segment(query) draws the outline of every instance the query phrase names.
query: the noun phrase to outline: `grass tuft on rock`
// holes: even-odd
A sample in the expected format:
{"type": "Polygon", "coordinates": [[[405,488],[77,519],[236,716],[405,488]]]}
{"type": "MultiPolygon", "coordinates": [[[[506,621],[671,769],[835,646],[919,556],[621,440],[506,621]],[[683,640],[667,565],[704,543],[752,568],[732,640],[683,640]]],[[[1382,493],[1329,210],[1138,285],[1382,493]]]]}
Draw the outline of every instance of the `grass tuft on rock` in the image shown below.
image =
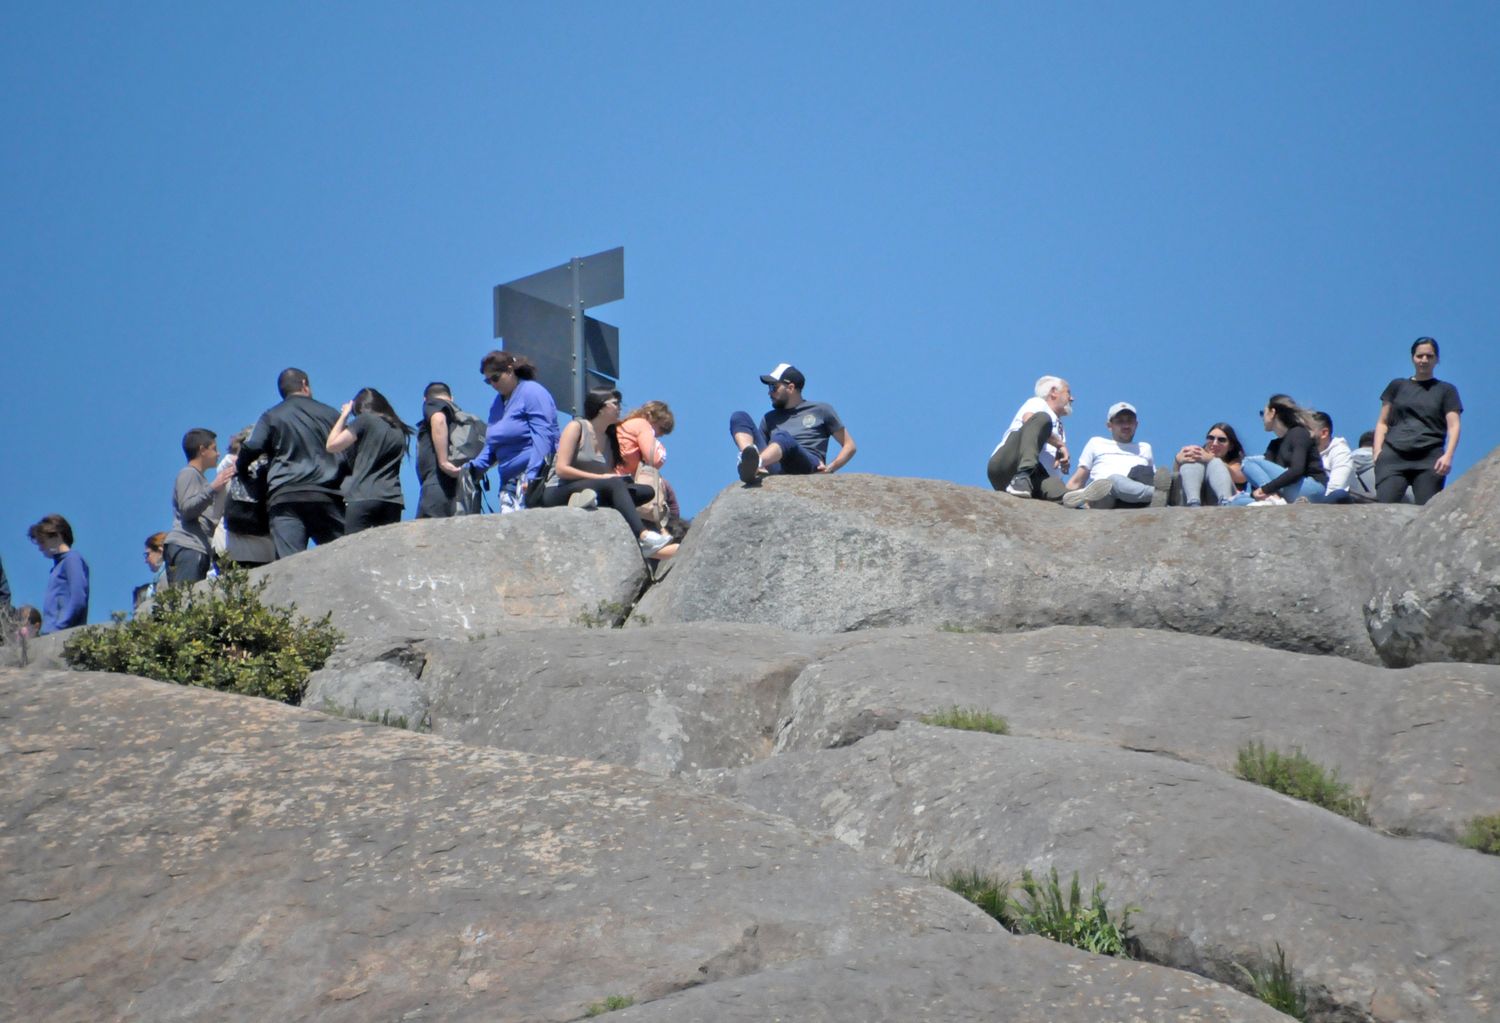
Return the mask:
{"type": "Polygon", "coordinates": [[[1500,855],[1500,814],[1484,816],[1476,816],[1469,821],[1466,830],[1460,840],[1463,846],[1490,855],[1500,855]]]}
{"type": "Polygon", "coordinates": [[[585,1011],[585,1017],[592,1018],[610,1012],[627,1008],[634,1004],[633,997],[616,994],[609,996],[599,1002],[590,1004],[585,1011]]]}
{"type": "Polygon", "coordinates": [[[1281,793],[1319,806],[1363,824],[1370,822],[1365,799],[1355,795],[1349,785],[1339,780],[1336,770],[1324,768],[1295,748],[1289,754],[1267,749],[1262,742],[1250,742],[1239,750],[1236,771],[1238,777],[1281,793]]]}
{"type": "Polygon", "coordinates": [[[247,570],[226,561],[218,576],[204,585],[169,588],[157,594],[152,609],[127,622],[119,615],[114,626],[84,628],[66,642],[62,655],[72,668],[135,674],[159,680],[267,698],[293,704],[299,703],[311,672],[321,668],[343,636],[331,625],[331,614],[313,622],[295,614],[295,607],[267,606],[260,598],[268,580],[251,585],[247,570]]]}
{"type": "Polygon", "coordinates": [[[1112,918],[1105,899],[1103,882],[1095,882],[1090,899],[1084,900],[1078,873],[1074,873],[1066,893],[1054,866],[1045,878],[1037,879],[1028,869],[1023,869],[1020,882],[1015,883],[974,870],[961,870],[939,876],[939,882],[975,905],[1014,933],[1033,934],[1098,954],[1131,959],[1130,915],[1138,910],[1131,906],[1124,907],[1118,919],[1112,918]],[[1019,898],[1011,895],[1012,888],[1019,888],[1019,898]]]}
{"type": "Polygon", "coordinates": [[[1305,1021],[1307,1017],[1307,1000],[1305,988],[1299,984],[1287,963],[1285,952],[1277,942],[1275,959],[1262,968],[1248,968],[1240,964],[1235,964],[1245,978],[1255,996],[1274,1009],[1295,1019],[1305,1021]]]}
{"type": "Polygon", "coordinates": [[[963,708],[955,705],[930,714],[921,715],[918,720],[925,724],[934,726],[991,733],[1001,735],[1009,734],[1008,723],[1005,718],[980,708],[963,708]]]}

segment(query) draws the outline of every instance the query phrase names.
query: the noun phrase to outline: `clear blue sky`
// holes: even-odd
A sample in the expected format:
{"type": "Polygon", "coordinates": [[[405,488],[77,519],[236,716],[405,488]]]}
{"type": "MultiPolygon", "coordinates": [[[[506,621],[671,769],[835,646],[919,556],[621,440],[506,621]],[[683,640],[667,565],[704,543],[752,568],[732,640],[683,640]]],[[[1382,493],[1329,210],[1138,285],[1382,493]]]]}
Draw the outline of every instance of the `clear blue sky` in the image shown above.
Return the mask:
{"type": "Polygon", "coordinates": [[[0,394],[11,437],[0,453],[0,550],[19,603],[39,600],[48,567],[24,529],[48,511],[67,515],[93,571],[92,622],[127,606],[145,536],[168,525],[183,431],[205,425],[226,439],[276,401],[275,375],[290,364],[309,371],[316,396],[335,404],[372,385],[414,419],[427,381],[449,380],[461,405],[483,412],[492,398],[477,369],[491,342],[491,286],[614,245],[626,246],[627,298],[596,313],[621,327],[626,403],[664,398],[678,413],[667,470],[692,515],[735,477],[726,415],[767,404],[757,375],[788,359],[808,375],[807,397],[834,403],[860,445],[850,471],[940,478],[983,487],[987,454],[1039,374],[1067,375],[1079,397],[1070,432],[1078,447],[1120,398],[1140,407],[1141,436],[1165,456],[1224,417],[1259,450],[1258,407],[1275,390],[1329,411],[1350,441],[1373,424],[1384,384],[1409,372],[1409,342],[1433,334],[1466,404],[1460,471],[1500,443],[1500,59],[1500,14],[1493,3],[783,4],[9,4],[0,13],[0,333],[4,347],[0,394]]]}

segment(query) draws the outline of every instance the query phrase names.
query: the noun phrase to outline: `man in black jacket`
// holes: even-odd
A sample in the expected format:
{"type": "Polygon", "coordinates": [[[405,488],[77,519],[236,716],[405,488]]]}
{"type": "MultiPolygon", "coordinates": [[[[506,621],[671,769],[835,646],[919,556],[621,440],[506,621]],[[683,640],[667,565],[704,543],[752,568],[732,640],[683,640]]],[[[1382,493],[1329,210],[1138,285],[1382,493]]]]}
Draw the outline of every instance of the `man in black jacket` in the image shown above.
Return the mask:
{"type": "Polygon", "coordinates": [[[337,410],[312,398],[308,375],[300,369],[287,368],[278,377],[278,390],[284,400],[261,415],[237,456],[236,471],[243,474],[263,452],[270,458],[267,478],[270,531],[278,560],[306,549],[309,541],[322,544],[338,538],[344,532],[344,510],[340,487],[340,459],[326,449],[327,438],[339,415],[337,410]]]}

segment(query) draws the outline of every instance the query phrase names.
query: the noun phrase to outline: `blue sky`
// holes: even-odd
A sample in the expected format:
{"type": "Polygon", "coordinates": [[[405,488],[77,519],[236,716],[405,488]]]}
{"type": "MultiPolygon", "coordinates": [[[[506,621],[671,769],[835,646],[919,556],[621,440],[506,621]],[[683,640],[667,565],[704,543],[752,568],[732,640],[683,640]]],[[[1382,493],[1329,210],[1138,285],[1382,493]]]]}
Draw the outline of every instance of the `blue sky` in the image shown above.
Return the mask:
{"type": "Polygon", "coordinates": [[[183,431],[205,425],[226,439],[276,401],[275,374],[297,364],[332,405],[371,385],[414,419],[427,381],[447,379],[466,408],[489,407],[477,362],[491,346],[491,286],[581,255],[626,246],[626,299],[595,312],[620,326],[626,404],[663,398],[678,414],[666,470],[692,514],[734,479],[728,412],[767,404],[757,375],[788,359],[808,375],[807,397],[835,404],[861,448],[849,471],[938,478],[983,487],[986,456],[1039,374],[1068,376],[1079,399],[1069,430],[1078,448],[1117,399],[1140,407],[1141,433],[1164,457],[1226,418],[1259,450],[1258,407],[1275,390],[1329,411],[1350,441],[1373,424],[1384,384],[1407,371],[1410,340],[1433,334],[1467,407],[1457,468],[1465,470],[1500,442],[1500,189],[1500,17],[1493,4],[467,4],[227,4],[7,5],[0,14],[0,329],[4,350],[0,397],[13,434],[0,453],[0,552],[19,603],[39,600],[48,567],[24,533],[45,512],[66,514],[93,569],[92,622],[127,606],[145,536],[168,525],[183,431]]]}

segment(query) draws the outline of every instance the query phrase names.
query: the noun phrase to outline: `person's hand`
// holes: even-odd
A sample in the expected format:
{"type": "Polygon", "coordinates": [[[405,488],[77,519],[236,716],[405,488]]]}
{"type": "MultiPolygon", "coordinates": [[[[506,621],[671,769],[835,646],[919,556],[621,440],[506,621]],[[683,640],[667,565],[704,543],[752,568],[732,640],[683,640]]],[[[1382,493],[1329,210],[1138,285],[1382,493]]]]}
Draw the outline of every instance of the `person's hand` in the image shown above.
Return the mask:
{"type": "Polygon", "coordinates": [[[1434,472],[1440,476],[1444,476],[1448,475],[1452,467],[1452,457],[1447,452],[1438,457],[1434,465],[1434,472]]]}
{"type": "Polygon", "coordinates": [[[341,417],[348,417],[351,413],[353,405],[353,400],[347,401],[341,406],[341,417]]]}
{"type": "Polygon", "coordinates": [[[464,472],[464,468],[447,462],[439,464],[440,471],[453,478],[458,478],[464,472]]]}
{"type": "Polygon", "coordinates": [[[237,470],[237,463],[233,460],[229,460],[220,467],[210,485],[212,490],[220,490],[227,486],[233,478],[237,470]]]}
{"type": "Polygon", "coordinates": [[[1056,462],[1059,467],[1066,473],[1070,467],[1070,456],[1066,444],[1057,446],[1056,462]]]}
{"type": "Polygon", "coordinates": [[[830,471],[825,463],[819,462],[814,472],[821,473],[826,473],[830,471]]]}
{"type": "Polygon", "coordinates": [[[1252,498],[1256,500],[1264,500],[1268,494],[1262,489],[1257,487],[1251,493],[1252,498]]]}

